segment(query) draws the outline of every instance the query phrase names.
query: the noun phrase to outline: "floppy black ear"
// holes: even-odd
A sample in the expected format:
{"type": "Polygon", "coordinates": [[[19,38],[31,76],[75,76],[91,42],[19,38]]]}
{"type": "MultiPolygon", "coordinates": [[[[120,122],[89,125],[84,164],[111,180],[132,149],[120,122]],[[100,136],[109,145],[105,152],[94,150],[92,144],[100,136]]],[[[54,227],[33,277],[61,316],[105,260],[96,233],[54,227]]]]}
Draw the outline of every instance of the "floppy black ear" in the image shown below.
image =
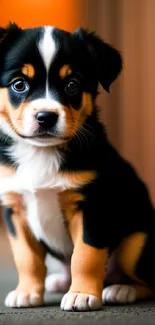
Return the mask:
{"type": "Polygon", "coordinates": [[[90,53],[90,54],[94,59],[94,60],[96,67],[99,82],[106,91],[109,92],[110,85],[111,85],[113,81],[117,78],[122,69],[122,58],[120,52],[107,43],[105,42],[93,32],[90,32],[82,28],[80,28],[74,33],[83,41],[84,41],[90,53]]]}
{"type": "Polygon", "coordinates": [[[0,27],[0,42],[2,40],[6,32],[6,29],[2,27],[0,27]]]}
{"type": "Polygon", "coordinates": [[[10,41],[15,39],[19,34],[21,30],[17,25],[17,24],[11,22],[5,27],[7,28],[0,27],[0,45],[4,43],[2,42],[6,42],[9,43],[10,46],[10,41]]]}

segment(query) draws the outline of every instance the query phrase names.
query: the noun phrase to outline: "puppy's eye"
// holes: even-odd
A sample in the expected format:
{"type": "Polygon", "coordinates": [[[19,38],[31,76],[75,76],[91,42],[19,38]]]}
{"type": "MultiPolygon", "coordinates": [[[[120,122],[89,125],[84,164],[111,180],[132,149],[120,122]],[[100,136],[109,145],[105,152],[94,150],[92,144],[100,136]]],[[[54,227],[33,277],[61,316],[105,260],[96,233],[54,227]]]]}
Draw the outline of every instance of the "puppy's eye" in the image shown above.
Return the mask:
{"type": "Polygon", "coordinates": [[[71,79],[68,83],[65,88],[65,92],[70,96],[73,96],[77,94],[80,89],[80,82],[76,79],[71,79]]]}
{"type": "Polygon", "coordinates": [[[29,90],[29,86],[28,84],[24,79],[20,78],[21,79],[16,79],[16,80],[12,82],[11,86],[14,91],[17,92],[21,93],[25,92],[29,90]]]}

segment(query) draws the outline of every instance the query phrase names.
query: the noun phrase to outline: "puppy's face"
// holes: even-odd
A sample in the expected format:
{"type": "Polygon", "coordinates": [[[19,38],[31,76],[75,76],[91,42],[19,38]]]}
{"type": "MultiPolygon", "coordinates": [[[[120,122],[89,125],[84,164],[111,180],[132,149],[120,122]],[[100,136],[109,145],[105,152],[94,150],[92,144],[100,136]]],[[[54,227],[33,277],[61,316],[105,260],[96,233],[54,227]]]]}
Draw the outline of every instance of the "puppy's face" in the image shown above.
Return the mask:
{"type": "Polygon", "coordinates": [[[15,25],[11,25],[6,29],[0,29],[0,127],[3,132],[14,139],[26,141],[38,146],[48,146],[57,145],[69,140],[79,132],[84,126],[87,120],[88,116],[92,115],[95,108],[94,102],[97,92],[98,81],[108,91],[110,84],[114,81],[121,69],[121,59],[120,54],[93,34],[91,34],[81,29],[73,33],[66,32],[61,30],[50,27],[45,27],[22,30],[15,25]]]}

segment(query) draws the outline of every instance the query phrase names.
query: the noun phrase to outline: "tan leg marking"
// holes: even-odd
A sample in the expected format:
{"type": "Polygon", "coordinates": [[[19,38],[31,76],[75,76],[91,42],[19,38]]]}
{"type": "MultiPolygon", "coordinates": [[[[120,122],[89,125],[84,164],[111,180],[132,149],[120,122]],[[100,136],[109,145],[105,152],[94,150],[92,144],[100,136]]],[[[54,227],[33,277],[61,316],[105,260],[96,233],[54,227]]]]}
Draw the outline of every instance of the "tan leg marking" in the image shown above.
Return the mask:
{"type": "Polygon", "coordinates": [[[155,296],[155,292],[154,292],[147,287],[139,284],[133,284],[132,287],[134,287],[136,291],[136,299],[139,300],[143,300],[153,298],[155,296]]]}
{"type": "Polygon", "coordinates": [[[116,253],[117,262],[123,271],[130,279],[134,281],[132,285],[122,285],[118,284],[112,285],[104,289],[102,295],[103,302],[108,303],[129,303],[133,302],[137,300],[143,300],[154,297],[155,293],[150,289],[148,288],[146,284],[135,275],[135,268],[144,246],[147,238],[147,234],[143,233],[134,233],[123,240],[118,249],[116,253]]]}
{"type": "Polygon", "coordinates": [[[145,283],[136,277],[135,272],[135,267],[141,254],[143,248],[147,237],[148,236],[144,233],[137,232],[125,238],[120,245],[117,251],[117,260],[121,268],[125,273],[125,274],[133,280],[140,283],[145,285],[145,283]]]}
{"type": "MultiPolygon", "coordinates": [[[[9,193],[4,195],[2,199],[2,204],[9,207],[13,209],[12,221],[14,225],[16,232],[16,236],[9,235],[8,234],[13,254],[19,277],[19,283],[17,287],[13,292],[9,293],[7,297],[5,302],[8,307],[25,307],[38,305],[42,304],[44,289],[44,283],[46,272],[46,268],[44,262],[46,252],[40,243],[36,241],[29,229],[25,216],[26,211],[25,211],[23,202],[21,196],[17,194],[13,193],[9,193]]],[[[0,169],[0,177],[6,177],[13,174],[14,170],[13,169],[1,166],[0,169]]]]}
{"type": "Polygon", "coordinates": [[[83,220],[82,213],[77,213],[69,222],[69,229],[74,245],[74,251],[72,256],[71,267],[72,283],[69,291],[64,297],[62,301],[61,308],[65,310],[84,310],[97,309],[101,308],[102,303],[101,301],[103,285],[103,281],[105,277],[105,267],[107,263],[108,255],[108,249],[99,249],[92,247],[88,245],[83,242],[83,220]]]}
{"type": "Polygon", "coordinates": [[[30,306],[41,305],[43,301],[44,286],[44,282],[46,274],[46,268],[44,263],[45,255],[45,250],[39,242],[37,242],[30,231],[25,218],[25,211],[22,205],[19,204],[20,200],[13,201],[13,196],[10,201],[11,195],[9,193],[9,202],[7,196],[5,198],[13,210],[12,220],[15,227],[16,233],[15,237],[9,235],[10,242],[14,258],[18,273],[19,279],[19,283],[15,291],[11,292],[7,297],[5,302],[8,307],[26,307],[30,306]]]}

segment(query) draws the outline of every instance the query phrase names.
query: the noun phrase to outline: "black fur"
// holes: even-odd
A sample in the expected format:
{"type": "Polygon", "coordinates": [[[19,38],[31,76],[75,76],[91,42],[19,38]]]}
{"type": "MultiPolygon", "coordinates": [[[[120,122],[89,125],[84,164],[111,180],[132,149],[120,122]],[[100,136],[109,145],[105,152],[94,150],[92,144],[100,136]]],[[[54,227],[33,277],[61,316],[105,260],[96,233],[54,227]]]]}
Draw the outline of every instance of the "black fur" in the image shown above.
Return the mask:
{"type": "MultiPolygon", "coordinates": [[[[57,52],[49,73],[49,80],[53,96],[58,101],[65,105],[71,104],[75,109],[80,108],[82,92],[79,92],[78,96],[68,98],[64,91],[65,85],[67,83],[67,79],[64,81],[60,80],[58,73],[61,66],[69,63],[74,72],[70,77],[77,77],[81,84],[82,90],[92,94],[92,97],[96,98],[97,91],[98,80],[108,92],[110,85],[118,75],[121,69],[122,65],[121,57],[118,51],[117,51],[94,35],[83,30],[80,30],[72,34],[61,30],[55,29],[54,33],[54,37],[57,43],[57,52]]],[[[0,70],[1,74],[0,79],[0,87],[4,87],[8,86],[10,101],[16,109],[24,99],[30,101],[36,98],[43,96],[45,92],[46,78],[46,71],[38,51],[37,42],[42,32],[41,28],[22,30],[15,26],[10,25],[7,30],[1,33],[5,36],[0,45],[0,59],[1,63],[0,70]],[[14,93],[8,83],[16,76],[22,76],[21,69],[24,63],[30,63],[34,65],[36,69],[35,74],[35,78],[33,81],[29,80],[31,88],[28,93],[20,94],[14,93]]]]}
{"type": "Polygon", "coordinates": [[[137,263],[135,271],[135,275],[141,279],[151,287],[149,288],[151,288],[155,289],[155,258],[154,260],[155,243],[154,228],[152,228],[152,230],[148,235],[144,246],[140,257],[137,263]]]}
{"type": "MultiPolygon", "coordinates": [[[[99,122],[98,115],[98,111],[95,102],[98,91],[99,82],[107,92],[110,86],[120,73],[122,68],[122,59],[119,52],[94,34],[82,29],[78,30],[72,34],[55,28],[53,35],[57,46],[57,52],[52,62],[48,76],[53,98],[68,107],[72,105],[75,110],[79,109],[83,92],[87,92],[91,95],[93,102],[93,111],[92,115],[88,117],[83,128],[83,136],[79,141],[80,134],[76,134],[68,143],[68,151],[61,149],[63,156],[63,160],[60,169],[62,171],[95,171],[97,175],[96,179],[90,184],[77,190],[84,195],[85,200],[78,203],[78,209],[83,211],[83,223],[84,227],[83,238],[84,242],[98,248],[103,248],[108,247],[110,251],[117,247],[121,240],[126,236],[135,232],[143,232],[150,234],[155,227],[155,212],[146,186],[129,163],[122,158],[109,142],[103,125],[99,122]],[[68,79],[61,80],[58,72],[64,64],[69,64],[73,72],[71,77],[76,77],[79,81],[82,89],[73,97],[68,97],[64,89],[68,79]]],[[[5,30],[0,30],[0,36],[2,40],[0,44],[0,87],[8,87],[10,101],[15,109],[23,100],[28,101],[40,98],[45,94],[46,80],[46,72],[37,47],[37,42],[42,32],[42,28],[22,30],[14,25],[5,30]],[[35,69],[35,77],[33,81],[29,80],[30,88],[29,92],[17,96],[10,87],[9,83],[11,78],[19,74],[22,66],[24,63],[30,63],[34,65],[35,69]]],[[[0,163],[13,163],[3,150],[0,151],[0,163]]],[[[12,144],[6,143],[6,148],[12,144]]],[[[152,249],[150,245],[145,249],[152,249]]],[[[10,214],[11,216],[11,210],[7,210],[10,214]]],[[[2,149],[6,149],[3,144],[2,149]]]]}
{"type": "Polygon", "coordinates": [[[73,139],[70,144],[70,148],[61,167],[64,170],[70,171],[79,170],[92,170],[96,171],[98,176],[95,181],[79,190],[84,196],[85,200],[79,203],[79,209],[83,211],[84,235],[84,241],[90,245],[100,248],[109,247],[110,250],[116,247],[120,242],[122,238],[137,231],[148,232],[155,226],[155,214],[153,206],[150,199],[148,191],[145,185],[135,172],[131,165],[122,158],[109,142],[104,130],[100,123],[95,121],[94,117],[88,119],[86,126],[91,133],[89,141],[83,140],[82,146],[77,140],[73,139]]]}
{"type": "Polygon", "coordinates": [[[103,88],[108,92],[111,84],[117,77],[121,71],[122,69],[122,58],[119,52],[110,45],[106,43],[98,36],[93,32],[91,33],[81,28],[76,31],[77,37],[81,39],[87,46],[88,50],[92,57],[95,64],[95,69],[97,73],[98,79],[100,82],[103,88]]]}
{"type": "Polygon", "coordinates": [[[47,252],[53,257],[61,261],[62,262],[66,263],[68,259],[68,263],[70,260],[70,255],[69,257],[65,256],[60,252],[59,252],[54,249],[53,249],[47,245],[48,244],[44,242],[46,241],[40,239],[40,243],[45,247],[47,252]]]}
{"type": "Polygon", "coordinates": [[[8,227],[8,229],[11,235],[15,237],[16,235],[16,230],[14,224],[12,220],[13,211],[12,208],[4,206],[3,209],[3,217],[8,227]]]}
{"type": "Polygon", "coordinates": [[[16,163],[10,155],[8,151],[8,150],[13,143],[12,139],[4,134],[1,130],[0,133],[0,164],[7,165],[12,165],[16,166],[16,163]]]}

